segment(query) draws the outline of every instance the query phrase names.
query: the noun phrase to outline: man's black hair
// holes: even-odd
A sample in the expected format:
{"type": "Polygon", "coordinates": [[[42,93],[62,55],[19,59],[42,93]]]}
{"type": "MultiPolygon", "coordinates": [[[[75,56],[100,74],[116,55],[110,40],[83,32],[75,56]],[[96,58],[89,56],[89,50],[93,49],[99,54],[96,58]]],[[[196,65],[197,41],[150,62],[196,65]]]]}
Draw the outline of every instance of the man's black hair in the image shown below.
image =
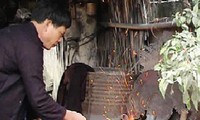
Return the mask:
{"type": "Polygon", "coordinates": [[[69,28],[71,24],[71,21],[70,14],[67,8],[68,8],[67,4],[63,1],[65,0],[41,0],[39,1],[38,1],[34,10],[32,11],[31,20],[33,20],[39,23],[41,23],[45,21],[45,19],[53,20],[52,21],[53,25],[55,25],[57,27],[62,26],[66,26],[64,27],[69,28]]]}

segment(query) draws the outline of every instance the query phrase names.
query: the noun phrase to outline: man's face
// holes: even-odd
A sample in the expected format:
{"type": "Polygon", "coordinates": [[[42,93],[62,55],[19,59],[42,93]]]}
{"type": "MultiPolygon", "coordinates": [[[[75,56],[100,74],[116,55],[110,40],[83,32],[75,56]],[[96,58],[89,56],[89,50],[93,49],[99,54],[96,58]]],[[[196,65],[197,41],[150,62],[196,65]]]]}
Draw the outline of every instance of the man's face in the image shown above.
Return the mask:
{"type": "Polygon", "coordinates": [[[49,49],[55,46],[61,41],[64,34],[66,30],[66,28],[64,26],[56,27],[51,23],[50,22],[47,26],[46,30],[43,36],[43,45],[46,49],[50,50],[49,49]]]}

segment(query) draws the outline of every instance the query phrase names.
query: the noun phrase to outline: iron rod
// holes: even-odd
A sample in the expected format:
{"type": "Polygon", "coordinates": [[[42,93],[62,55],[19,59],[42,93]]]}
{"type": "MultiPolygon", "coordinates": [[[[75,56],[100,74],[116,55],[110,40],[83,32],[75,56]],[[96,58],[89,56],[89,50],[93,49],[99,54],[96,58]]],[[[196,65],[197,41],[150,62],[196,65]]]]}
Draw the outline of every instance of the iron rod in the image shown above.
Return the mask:
{"type": "Polygon", "coordinates": [[[120,23],[115,23],[101,22],[100,24],[104,26],[104,27],[119,28],[129,29],[138,30],[142,30],[157,29],[163,29],[177,27],[175,23],[171,21],[171,22],[154,23],[148,24],[136,24],[120,23]]]}

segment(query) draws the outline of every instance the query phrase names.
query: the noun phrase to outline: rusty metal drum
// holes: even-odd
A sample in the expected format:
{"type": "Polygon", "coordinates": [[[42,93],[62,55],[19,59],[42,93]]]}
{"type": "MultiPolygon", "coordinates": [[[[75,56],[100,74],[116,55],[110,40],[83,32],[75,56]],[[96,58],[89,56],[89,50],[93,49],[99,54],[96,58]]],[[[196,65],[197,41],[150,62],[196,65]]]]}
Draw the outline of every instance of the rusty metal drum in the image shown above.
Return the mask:
{"type": "Polygon", "coordinates": [[[131,88],[130,82],[126,80],[126,76],[124,72],[118,69],[104,68],[99,68],[92,72],[88,73],[86,94],[86,98],[83,104],[83,112],[86,116],[88,120],[93,116],[99,116],[103,117],[98,120],[105,118],[110,119],[115,118],[120,116],[121,114],[126,113],[126,106],[128,98],[127,98],[130,92],[131,88]]]}

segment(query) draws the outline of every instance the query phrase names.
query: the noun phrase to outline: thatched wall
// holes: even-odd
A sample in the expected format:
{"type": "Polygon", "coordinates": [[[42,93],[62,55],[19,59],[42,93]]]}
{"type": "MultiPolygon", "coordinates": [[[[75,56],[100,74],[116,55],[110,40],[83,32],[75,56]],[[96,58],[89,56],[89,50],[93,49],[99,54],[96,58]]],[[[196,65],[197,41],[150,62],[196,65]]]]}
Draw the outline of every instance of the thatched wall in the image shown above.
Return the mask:
{"type": "MultiPolygon", "coordinates": [[[[172,20],[172,16],[176,11],[180,11],[183,7],[183,1],[173,2],[153,2],[149,0],[108,0],[104,1],[99,9],[102,10],[99,15],[98,22],[106,28],[99,27],[105,30],[98,34],[98,46],[99,66],[108,67],[114,67],[123,68],[125,71],[136,74],[141,71],[142,68],[140,64],[140,57],[141,53],[144,49],[144,46],[149,46],[152,41],[157,42],[151,39],[159,39],[154,35],[153,31],[156,29],[162,33],[163,28],[167,28],[167,31],[174,31],[173,26],[165,25],[172,20]],[[154,28],[155,25],[156,27],[158,22],[163,24],[154,28]],[[109,25],[108,23],[114,23],[109,25]],[[150,23],[154,23],[153,25],[150,23]]],[[[161,35],[157,37],[162,37],[161,35]]],[[[164,37],[167,39],[169,37],[164,37]]]]}

